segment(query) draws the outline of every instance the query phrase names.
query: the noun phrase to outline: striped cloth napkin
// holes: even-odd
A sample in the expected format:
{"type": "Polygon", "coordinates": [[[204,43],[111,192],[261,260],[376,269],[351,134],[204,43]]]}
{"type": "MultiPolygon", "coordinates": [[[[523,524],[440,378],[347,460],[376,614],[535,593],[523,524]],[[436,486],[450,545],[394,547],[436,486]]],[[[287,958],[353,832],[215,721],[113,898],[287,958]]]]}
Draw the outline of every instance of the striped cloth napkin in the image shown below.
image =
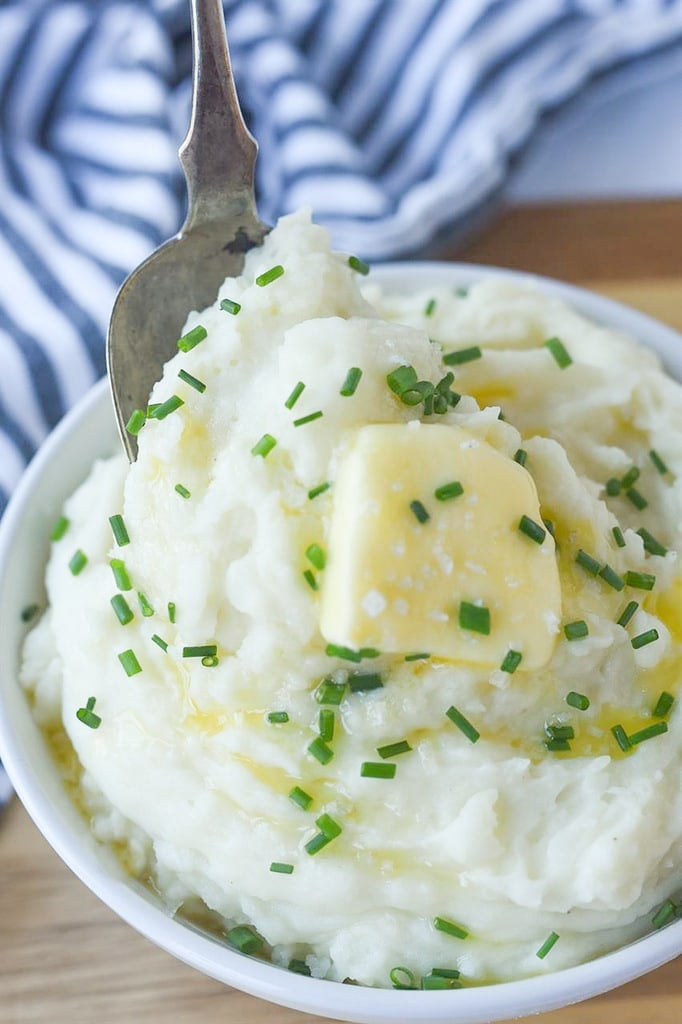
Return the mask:
{"type": "MultiPolygon", "coordinates": [[[[257,172],[259,211],[266,222],[307,203],[331,230],[336,247],[375,260],[415,253],[438,233],[459,223],[502,183],[510,156],[528,140],[542,114],[574,95],[595,75],[659,48],[681,45],[682,0],[227,0],[225,7],[235,75],[245,113],[261,148],[257,172]]],[[[24,466],[44,436],[105,369],[103,341],[117,285],[152,249],[177,230],[182,218],[183,192],[175,151],[188,121],[191,57],[187,0],[5,0],[0,12],[0,514],[24,466]]]]}

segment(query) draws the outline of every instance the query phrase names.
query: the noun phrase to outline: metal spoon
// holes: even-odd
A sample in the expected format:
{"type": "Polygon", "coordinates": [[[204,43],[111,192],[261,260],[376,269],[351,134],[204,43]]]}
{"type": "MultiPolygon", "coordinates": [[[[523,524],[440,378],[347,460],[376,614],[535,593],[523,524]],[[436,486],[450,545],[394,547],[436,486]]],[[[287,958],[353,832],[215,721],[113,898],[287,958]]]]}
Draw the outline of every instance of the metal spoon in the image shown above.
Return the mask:
{"type": "Polygon", "coordinates": [[[179,234],[162,245],[125,280],[115,301],[108,330],[107,361],[110,384],[121,440],[131,462],[137,455],[137,440],[125,427],[134,409],[145,410],[152,385],[160,378],[163,364],[172,356],[188,312],[211,305],[224,278],[241,272],[245,252],[260,243],[269,229],[257,219],[253,183],[257,144],[244,123],[233,81],[221,0],[191,0],[193,47],[193,90],[191,122],[179,154],[188,189],[188,213],[179,234]]]}

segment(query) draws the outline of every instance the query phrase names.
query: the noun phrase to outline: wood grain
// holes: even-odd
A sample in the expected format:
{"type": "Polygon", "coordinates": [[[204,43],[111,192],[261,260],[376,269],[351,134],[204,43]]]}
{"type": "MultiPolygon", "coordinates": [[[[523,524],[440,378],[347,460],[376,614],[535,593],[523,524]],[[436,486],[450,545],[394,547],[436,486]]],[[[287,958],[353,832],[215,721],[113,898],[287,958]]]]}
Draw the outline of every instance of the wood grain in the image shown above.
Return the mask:
{"type": "MultiPolygon", "coordinates": [[[[322,1020],[277,1008],[206,978],[167,955],[134,932],[105,907],[69,872],[41,837],[19,804],[14,802],[0,828],[0,1024],[192,1024],[200,1020],[204,1024],[304,1024],[322,1020]]],[[[620,204],[596,217],[588,209],[516,211],[507,215],[464,253],[470,259],[547,273],[586,283],[682,328],[682,248],[671,243],[682,227],[682,204],[620,204]],[[606,244],[603,231],[616,232],[606,244]],[[630,226],[614,231],[628,217],[630,226]]],[[[678,1024],[682,1019],[682,959],[647,976],[587,1003],[526,1020],[544,1024],[640,1024],[644,1018],[655,1024],[678,1024]]]]}

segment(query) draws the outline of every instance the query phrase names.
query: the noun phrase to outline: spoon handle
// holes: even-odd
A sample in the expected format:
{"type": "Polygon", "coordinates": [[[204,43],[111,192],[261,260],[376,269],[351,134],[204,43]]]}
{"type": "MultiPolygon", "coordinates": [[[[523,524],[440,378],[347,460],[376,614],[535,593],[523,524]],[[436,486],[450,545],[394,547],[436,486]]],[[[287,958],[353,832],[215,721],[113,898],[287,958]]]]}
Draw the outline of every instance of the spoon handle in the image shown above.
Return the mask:
{"type": "Polygon", "coordinates": [[[191,119],[187,135],[179,151],[188,189],[188,211],[181,235],[209,223],[224,221],[240,225],[246,237],[253,238],[259,227],[254,198],[254,170],[258,146],[245,125],[234,84],[228,48],[221,0],[191,0],[194,71],[191,119]]]}

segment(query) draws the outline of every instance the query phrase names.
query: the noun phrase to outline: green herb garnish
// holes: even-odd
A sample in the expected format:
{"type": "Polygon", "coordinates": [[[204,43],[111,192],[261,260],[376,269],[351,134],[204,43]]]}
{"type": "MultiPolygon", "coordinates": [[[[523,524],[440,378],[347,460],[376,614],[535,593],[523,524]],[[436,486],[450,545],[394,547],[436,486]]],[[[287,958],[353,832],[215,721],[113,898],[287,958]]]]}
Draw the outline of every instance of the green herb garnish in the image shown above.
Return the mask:
{"type": "Polygon", "coordinates": [[[184,646],[182,649],[182,658],[194,658],[215,657],[217,653],[217,644],[203,644],[205,645],[184,646]]]}
{"type": "Polygon", "coordinates": [[[456,707],[452,706],[447,710],[446,715],[450,720],[472,743],[476,743],[480,737],[480,733],[464,715],[456,707]]]}
{"type": "Polygon", "coordinates": [[[220,301],[220,309],[232,315],[237,315],[241,309],[241,304],[227,298],[220,301]]]}
{"type": "Polygon", "coordinates": [[[663,691],[659,697],[653,712],[653,716],[657,718],[663,718],[668,715],[674,703],[675,699],[673,695],[666,691],[663,691]]]}
{"type": "Polygon", "coordinates": [[[179,396],[174,394],[167,400],[155,406],[153,410],[150,414],[150,418],[160,421],[164,419],[169,415],[184,405],[184,401],[179,396]]]}
{"type": "Polygon", "coordinates": [[[117,656],[127,676],[131,677],[141,672],[142,670],[141,666],[135,654],[132,649],[128,649],[117,656]]]}
{"type": "Polygon", "coordinates": [[[101,717],[94,713],[94,708],[96,701],[96,697],[92,696],[88,698],[85,707],[77,708],[76,715],[78,720],[90,728],[97,729],[101,723],[101,717]]]}
{"type": "Polygon", "coordinates": [[[636,650],[648,645],[658,640],[659,638],[659,632],[654,628],[652,628],[636,636],[632,637],[631,642],[632,647],[636,650]]]}
{"type": "Polygon", "coordinates": [[[459,609],[459,624],[462,629],[486,635],[490,635],[490,612],[487,607],[469,602],[461,601],[459,609]]]}
{"type": "Polygon", "coordinates": [[[615,572],[607,563],[599,571],[599,575],[610,587],[619,592],[623,590],[625,586],[625,582],[622,577],[615,572]]]}
{"type": "Polygon", "coordinates": [[[396,764],[391,762],[363,762],[361,765],[360,775],[365,778],[386,779],[391,779],[395,777],[397,768],[396,764]]]}
{"type": "Polygon", "coordinates": [[[298,786],[294,786],[289,792],[289,799],[302,809],[307,811],[313,802],[313,797],[298,786]]]}
{"type": "Polygon", "coordinates": [[[578,710],[583,711],[587,710],[590,706],[590,701],[588,697],[575,691],[570,691],[566,697],[566,703],[570,706],[578,710]]]}
{"type": "Polygon", "coordinates": [[[284,874],[292,874],[294,870],[294,865],[289,863],[277,862],[273,861],[270,865],[269,872],[284,874]]]}
{"type": "Polygon", "coordinates": [[[624,576],[625,582],[628,586],[638,589],[649,591],[653,590],[656,580],[656,576],[645,572],[627,571],[624,576]]]}
{"type": "Polygon", "coordinates": [[[555,945],[559,939],[559,935],[555,932],[553,930],[543,943],[536,953],[536,957],[540,959],[544,959],[555,945]]]}
{"type": "Polygon", "coordinates": [[[383,759],[394,757],[406,752],[410,752],[412,748],[407,740],[402,740],[376,748],[379,756],[383,759]]]}
{"type": "Polygon", "coordinates": [[[369,275],[370,268],[368,264],[357,257],[353,255],[348,257],[348,264],[352,270],[364,276],[369,275]]]}
{"type": "Polygon", "coordinates": [[[344,397],[349,397],[354,395],[362,376],[362,370],[356,366],[349,369],[345,379],[340,390],[340,395],[344,397]]]}
{"type": "Polygon", "coordinates": [[[322,738],[318,736],[308,745],[307,749],[310,754],[324,766],[333,759],[334,755],[333,751],[322,738]]]}
{"type": "Polygon", "coordinates": [[[650,459],[657,470],[661,475],[665,475],[669,470],[666,464],[654,449],[648,452],[650,459]]]}
{"type": "Polygon", "coordinates": [[[668,732],[668,724],[664,721],[659,721],[648,726],[628,736],[628,739],[631,745],[634,746],[668,732]]]}
{"type": "Polygon", "coordinates": [[[478,359],[482,357],[482,352],[479,346],[473,346],[468,348],[448,353],[442,357],[444,365],[461,365],[478,359]]]}
{"type": "Polygon", "coordinates": [[[620,548],[626,547],[626,543],[621,529],[618,525],[612,529],[612,533],[617,546],[620,548]]]}
{"type": "Polygon", "coordinates": [[[305,382],[299,381],[295,386],[286,400],[284,404],[287,409],[291,410],[295,405],[305,388],[305,382]]]}
{"type": "Polygon", "coordinates": [[[516,451],[514,457],[514,461],[523,467],[525,467],[527,460],[527,451],[521,448],[516,451]]]}
{"type": "Polygon", "coordinates": [[[453,499],[463,494],[464,489],[459,481],[454,481],[438,487],[434,492],[434,495],[437,500],[442,502],[453,499]]]}
{"type": "Polygon", "coordinates": [[[582,639],[588,636],[589,630],[587,624],[584,620],[577,620],[573,622],[567,623],[564,627],[564,633],[567,640],[572,641],[582,639]]]}
{"type": "Polygon", "coordinates": [[[544,342],[544,345],[550,352],[560,369],[564,369],[571,365],[573,361],[570,355],[561,341],[558,337],[553,337],[544,342]]]}
{"type": "Polygon", "coordinates": [[[518,530],[534,542],[539,545],[543,543],[546,535],[546,531],[527,515],[522,515],[518,525],[518,530]]]}
{"type": "Polygon", "coordinates": [[[110,602],[118,620],[121,625],[125,625],[131,622],[134,618],[134,614],[125,598],[122,594],[118,594],[111,598],[110,602]]]}
{"type": "Polygon", "coordinates": [[[261,438],[253,447],[251,450],[251,454],[265,458],[276,445],[277,443],[276,439],[270,434],[266,433],[261,438]]]}
{"type": "Polygon", "coordinates": [[[319,410],[314,412],[293,421],[293,427],[299,427],[305,425],[318,419],[323,416],[323,412],[319,410]]]}
{"type": "Polygon", "coordinates": [[[469,933],[464,927],[450,920],[440,917],[433,918],[433,924],[436,930],[443,932],[451,936],[462,940],[467,938],[469,933]]]}
{"type": "Polygon", "coordinates": [[[290,721],[289,714],[285,711],[274,711],[267,714],[267,721],[271,724],[285,724],[290,721]]]}
{"type": "Polygon", "coordinates": [[[319,570],[323,570],[326,565],[326,556],[324,550],[316,543],[311,543],[305,551],[306,556],[313,566],[319,570]]]}
{"type": "Polygon", "coordinates": [[[410,501],[410,509],[418,521],[423,524],[429,521],[430,515],[421,501],[417,500],[410,501]]]}
{"type": "Polygon", "coordinates": [[[66,517],[62,515],[57,520],[54,525],[50,534],[50,539],[53,541],[58,541],[65,535],[70,525],[70,520],[66,517]]]}
{"type": "Polygon", "coordinates": [[[669,550],[647,530],[644,528],[640,528],[636,532],[641,537],[645,551],[652,555],[665,556],[669,550]]]}
{"type": "Polygon", "coordinates": [[[501,671],[511,674],[515,672],[522,660],[522,653],[511,649],[507,653],[500,667],[501,671]]]}
{"type": "Polygon", "coordinates": [[[601,566],[599,561],[594,558],[582,549],[580,549],[577,554],[575,559],[576,563],[586,570],[590,574],[595,576],[600,573],[601,566]]]}
{"type": "Polygon", "coordinates": [[[283,265],[275,265],[268,270],[256,277],[255,284],[259,287],[265,287],[279,278],[285,273],[283,265]]]}
{"type": "Polygon", "coordinates": [[[81,549],[77,549],[74,553],[69,561],[68,566],[73,576],[77,576],[81,573],[88,561],[87,557],[81,549]]]}
{"type": "Polygon", "coordinates": [[[182,483],[177,483],[174,488],[175,492],[179,494],[183,499],[188,499],[191,497],[191,493],[182,483]]]}
{"type": "Polygon", "coordinates": [[[366,692],[383,687],[382,676],[378,673],[367,673],[363,674],[357,674],[351,675],[349,679],[350,691],[353,693],[366,692]]]}
{"type": "Polygon", "coordinates": [[[240,925],[229,929],[226,933],[226,938],[230,945],[235,947],[244,954],[251,955],[261,951],[264,945],[264,939],[251,927],[244,925],[240,925]]]}
{"type": "Polygon", "coordinates": [[[130,539],[122,516],[118,514],[109,518],[110,523],[115,542],[119,546],[124,546],[130,543],[130,539]]]}
{"type": "Polygon", "coordinates": [[[617,621],[617,625],[624,627],[629,623],[639,606],[638,602],[634,601],[630,601],[620,616],[617,621]]]}
{"type": "Polygon", "coordinates": [[[313,500],[320,495],[326,492],[331,486],[330,482],[325,482],[315,487],[308,491],[308,499],[313,500]]]}
{"type": "Polygon", "coordinates": [[[203,326],[198,325],[186,334],[179,338],[177,344],[178,349],[186,353],[194,348],[207,337],[207,331],[203,326]]]}

